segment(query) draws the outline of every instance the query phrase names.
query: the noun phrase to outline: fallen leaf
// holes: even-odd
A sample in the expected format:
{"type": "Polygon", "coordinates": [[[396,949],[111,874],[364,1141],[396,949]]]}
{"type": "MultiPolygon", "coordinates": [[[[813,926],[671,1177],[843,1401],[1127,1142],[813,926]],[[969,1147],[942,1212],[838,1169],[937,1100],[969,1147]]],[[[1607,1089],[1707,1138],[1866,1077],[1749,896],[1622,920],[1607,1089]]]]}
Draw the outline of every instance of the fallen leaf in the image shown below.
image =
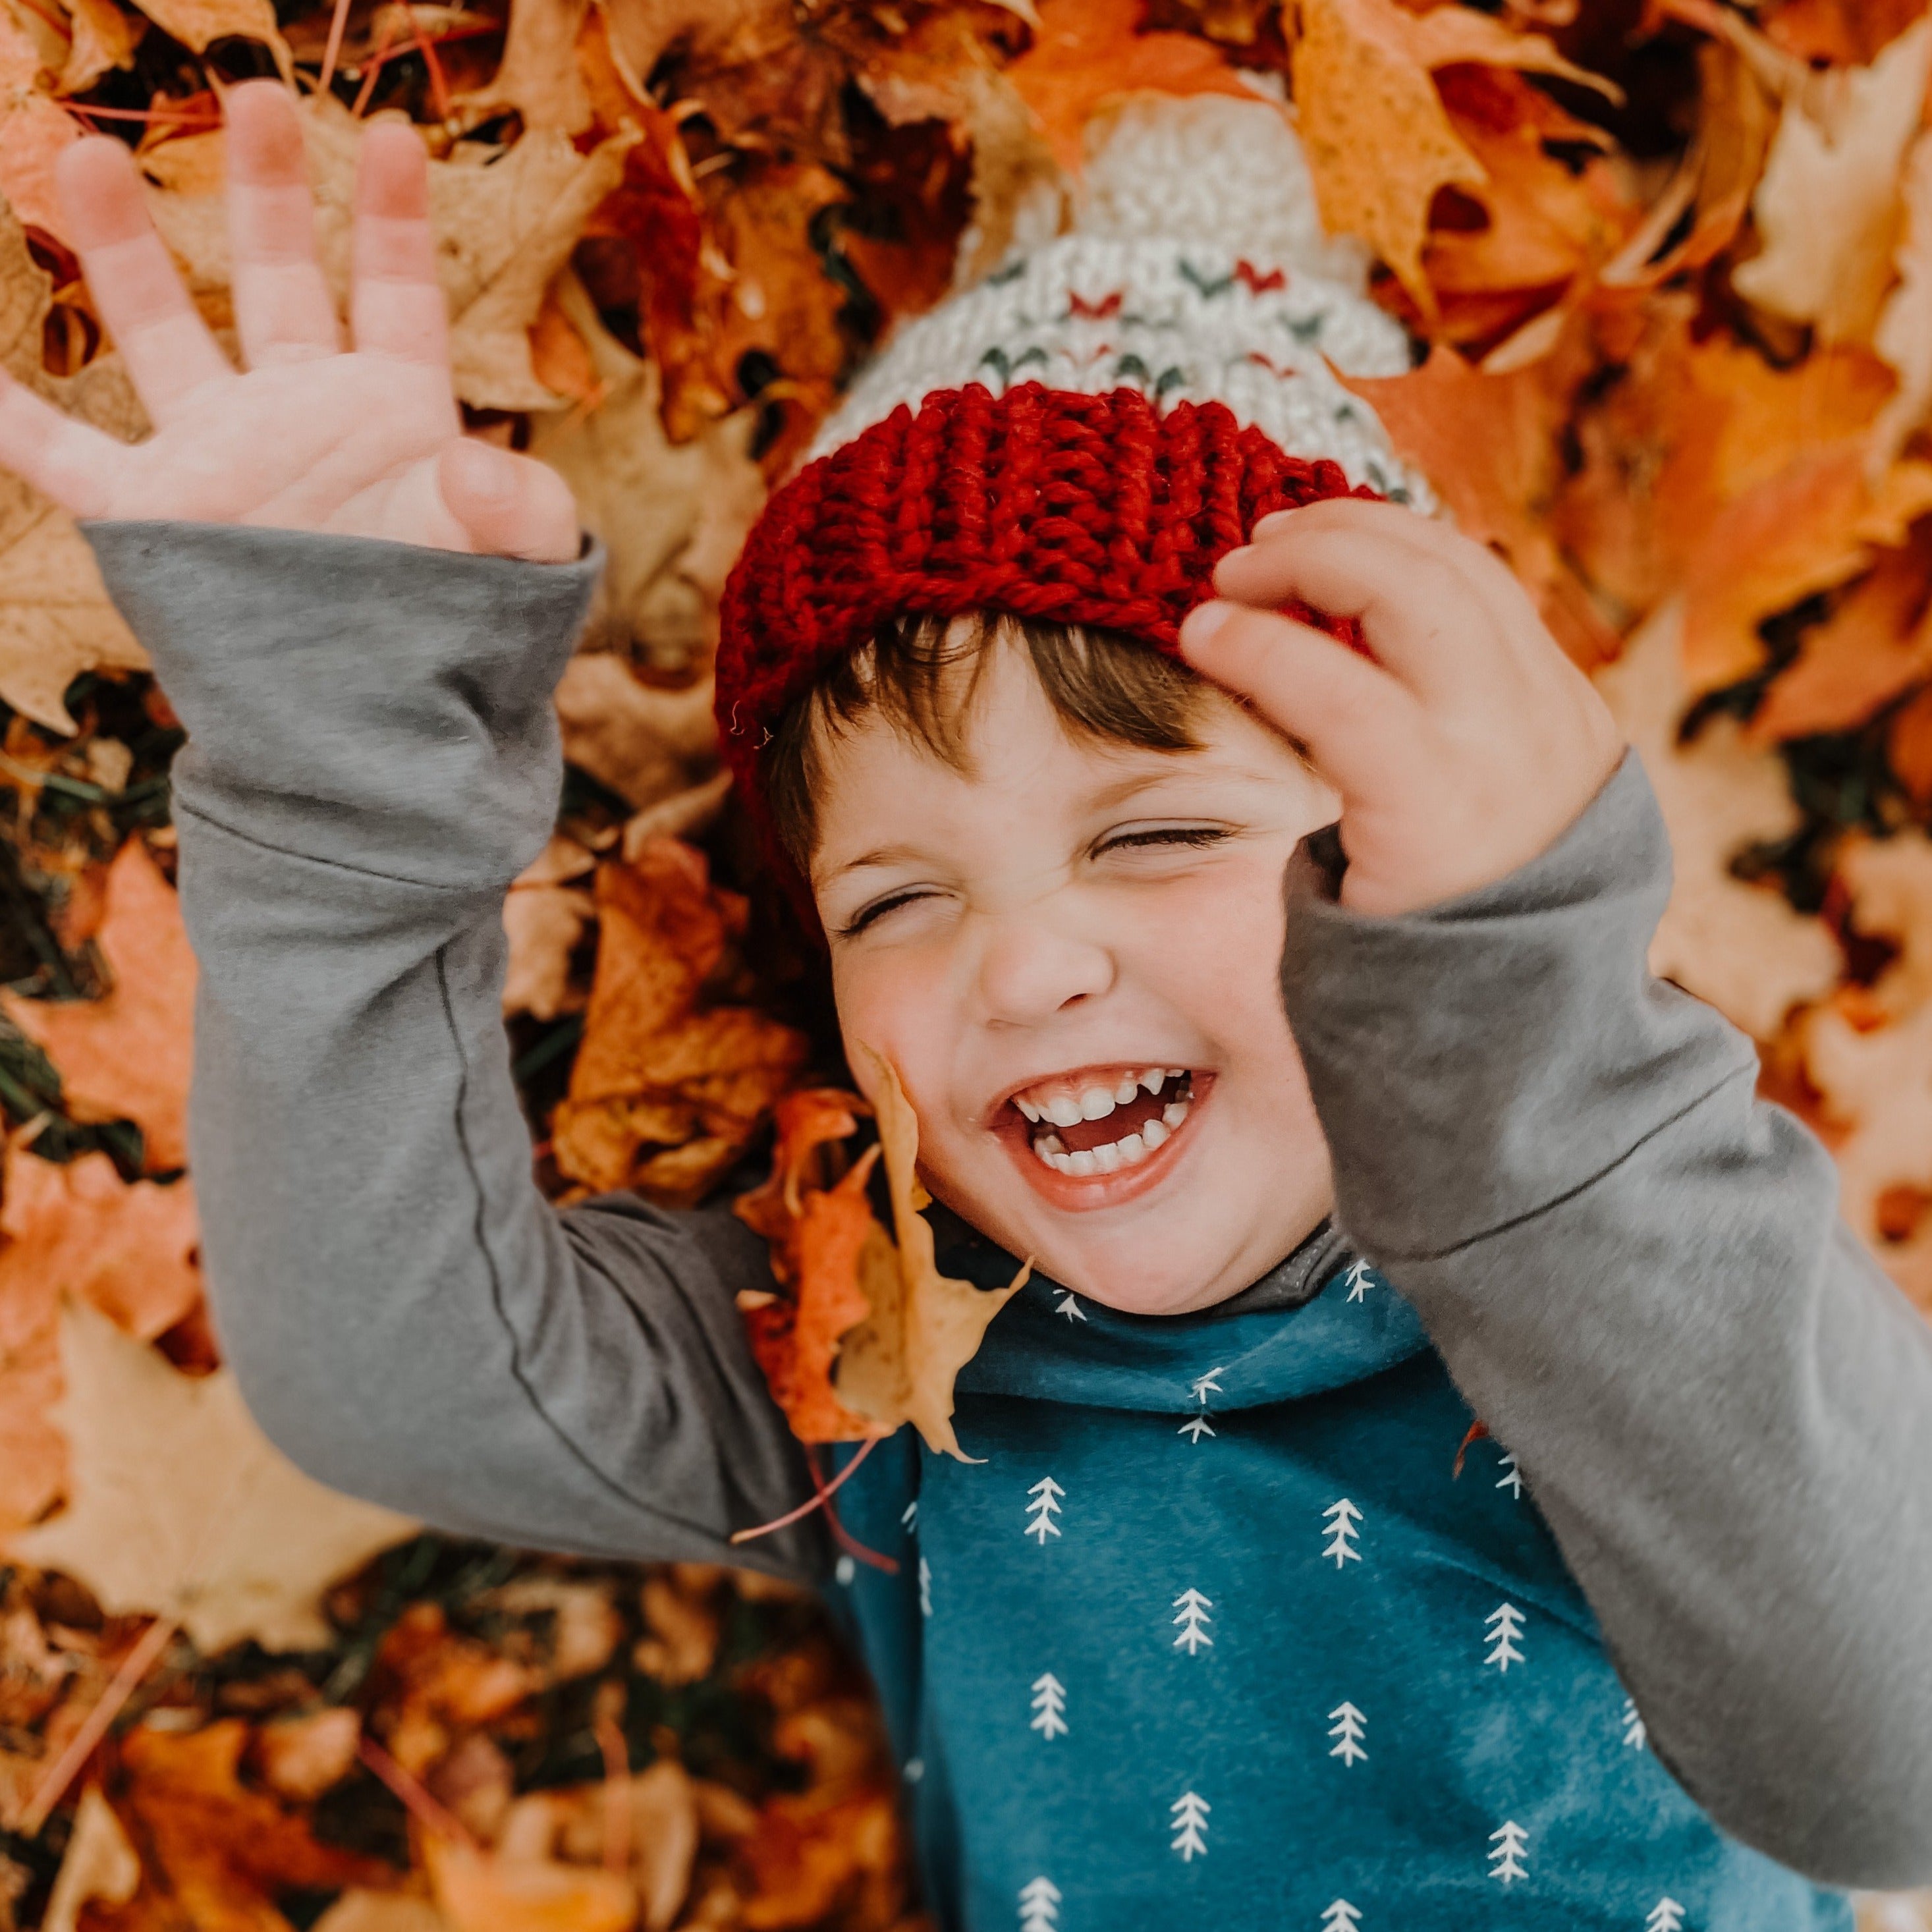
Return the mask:
{"type": "Polygon", "coordinates": [[[0,13],[0,191],[18,219],[65,242],[68,230],[55,184],[54,167],[60,154],[81,136],[79,125],[38,86],[43,64],[33,42],[10,14],[0,13]]]}
{"type": "Polygon", "coordinates": [[[657,802],[626,820],[622,830],[619,855],[631,862],[652,841],[663,837],[692,842],[717,820],[730,795],[733,782],[730,772],[720,770],[709,778],[657,802]]]}
{"type": "Polygon", "coordinates": [[[1684,657],[1686,676],[1695,692],[1722,688],[1758,670],[1766,655],[1758,627],[1762,620],[1814,594],[1844,584],[1870,566],[1879,548],[1903,544],[1910,523],[1932,510],[1932,465],[1907,462],[1893,466],[1874,490],[1868,483],[1863,445],[1853,441],[1802,455],[1785,471],[1725,505],[1709,521],[1685,566],[1684,657]]]}
{"type": "Polygon", "coordinates": [[[526,1012],[538,1020],[549,1020],[582,1007],[586,996],[574,985],[570,969],[572,956],[582,940],[596,910],[592,894],[582,888],[552,883],[526,873],[513,883],[506,898],[502,916],[510,954],[501,1003],[506,1017],[526,1012]]]}
{"type": "Polygon", "coordinates": [[[448,1925],[431,1900],[404,1893],[352,1888],[344,1892],[316,1922],[310,1932],[451,1932],[448,1925]]]}
{"type": "Polygon", "coordinates": [[[263,1724],[255,1733],[248,1752],[250,1766],[272,1790],[286,1800],[311,1803],[349,1774],[356,1765],[362,1733],[362,1715],[352,1708],[335,1707],[263,1724]]]}
{"type": "Polygon", "coordinates": [[[1843,964],[1838,944],[1823,920],[1798,913],[1774,886],[1744,884],[1730,872],[1730,860],[1748,845],[1789,836],[1802,822],[1780,760],[1747,743],[1734,719],[1714,718],[1689,746],[1678,743],[1678,728],[1690,701],[1683,675],[1681,608],[1672,604],[1640,630],[1618,661],[1598,673],[1597,683],[1650,776],[1670,838],[1673,857],[1672,893],[1650,949],[1651,970],[1705,1000],[1760,1041],[1775,1036],[1792,1008],[1821,997],[1837,982],[1843,964]]]}
{"type": "Polygon", "coordinates": [[[1894,774],[1912,801],[1923,808],[1932,805],[1932,687],[1922,690],[1894,714],[1888,733],[1887,753],[1894,774]]]}
{"type": "Polygon", "coordinates": [[[730,1166],[804,1062],[808,1045],[802,1036],[749,1006],[710,1004],[706,989],[745,928],[745,902],[711,886],[701,854],[667,839],[646,847],[634,862],[607,862],[597,876],[599,947],[582,1043],[553,1126],[556,1160],[565,1174],[597,1190],[634,1186],[669,1205],[692,1205],[730,1166]]]}
{"type": "Polygon", "coordinates": [[[543,1860],[509,1860],[442,1838],[428,1835],[422,1842],[422,1862],[430,1876],[440,1912],[452,1932],[631,1932],[638,1916],[638,1900],[628,1878],[611,1873],[543,1860]]]}
{"type": "Polygon", "coordinates": [[[590,0],[512,0],[502,58],[496,74],[486,89],[461,98],[458,104],[468,124],[476,125],[508,108],[519,113],[526,131],[551,130],[570,136],[589,128],[593,117],[590,98],[578,65],[576,47],[590,0]]]}
{"type": "Polygon", "coordinates": [[[232,37],[256,40],[273,50],[284,74],[291,70],[290,51],[278,29],[275,13],[270,0],[135,0],[141,11],[169,35],[196,54],[203,53],[214,40],[232,37]]]}
{"type": "Polygon", "coordinates": [[[856,1131],[864,1102],[837,1089],[811,1088],[789,1093],[777,1105],[772,1172],[766,1181],[734,1203],[734,1213],[770,1244],[774,1275],[783,1293],[744,1309],[748,1335],[768,1385],[798,1439],[808,1442],[859,1441],[879,1432],[874,1424],[839,1401],[830,1376],[842,1339],[873,1312],[865,1285],[881,1265],[878,1244],[890,1243],[872,1213],[866,1188],[878,1153],[874,1148],[828,1186],[820,1171],[830,1150],[856,1131]]]}
{"type": "Polygon", "coordinates": [[[1922,21],[1892,43],[1869,68],[1848,70],[1833,77],[1840,83],[1821,118],[1797,100],[1788,101],[1751,206],[1765,249],[1732,272],[1732,284],[1748,299],[1780,316],[1814,324],[1825,341],[1865,339],[1872,328],[1890,276],[1898,221],[1901,163],[1918,128],[1932,65],[1932,21],[1922,21]]]}
{"type": "Polygon", "coordinates": [[[1826,620],[1805,632],[1796,660],[1772,682],[1747,730],[1756,744],[1853,728],[1932,672],[1932,622],[1927,622],[1927,604],[1932,594],[1932,532],[1924,532],[1908,546],[1882,552],[1872,572],[1849,590],[1826,620]]]}
{"type": "Polygon", "coordinates": [[[1880,469],[1895,458],[1910,434],[1924,422],[1932,402],[1932,133],[1921,134],[1911,148],[1903,174],[1904,225],[1894,259],[1899,279],[1880,311],[1874,334],[1874,346],[1898,376],[1899,387],[1873,423],[1868,464],[1880,469]]]}
{"type": "Polygon", "coordinates": [[[988,1324],[1030,1276],[1031,1261],[1024,1262],[1006,1289],[990,1292],[940,1274],[935,1266],[934,1232],[920,1211],[930,1199],[916,1179],[917,1121],[890,1062],[861,1042],[860,1048],[872,1072],[872,1093],[893,1211],[893,1246],[868,1242],[861,1256],[862,1282],[872,1310],[865,1321],[846,1336],[839,1353],[836,1388],[841,1402],[890,1430],[909,1420],[930,1450],[970,1462],[959,1447],[951,1420],[956,1373],[976,1353],[988,1324]]]}
{"type": "Polygon", "coordinates": [[[58,1002],[28,1000],[0,989],[0,1011],[47,1054],[61,1074],[64,1103],[76,1118],[99,1121],[131,1119],[142,1129],[146,1164],[153,1172],[180,1168],[187,1160],[186,1110],[192,1058],[192,1016],[196,969],[182,921],[177,896],[137,835],[124,843],[108,871],[106,910],[95,942],[110,976],[110,990],[98,1000],[58,1002]]]}
{"type": "Polygon", "coordinates": [[[120,1905],[133,1898],[140,1883],[141,1864],[118,1820],[96,1785],[88,1784],[82,1794],[42,1921],[42,1932],[76,1932],[83,1909],[97,1900],[120,1905]]]}
{"type": "Polygon", "coordinates": [[[640,811],[684,790],[698,772],[708,776],[716,762],[716,736],[710,677],[678,688],[646,684],[632,674],[623,657],[615,652],[584,652],[572,658],[558,687],[556,700],[566,758],[640,811]]]}
{"type": "Polygon", "coordinates": [[[67,1508],[53,1520],[6,1540],[9,1554],[42,1568],[58,1568],[84,1583],[110,1615],[157,1615],[178,1620],[205,1653],[251,1636],[269,1649],[297,1649],[322,1642],[328,1631],[316,1604],[322,1587],[413,1531],[405,1519],[326,1490],[298,1472],[270,1445],[248,1416],[230,1370],[190,1378],[84,1304],[68,1303],[62,1318],[60,1354],[66,1391],[56,1412],[69,1442],[73,1471],[67,1508]]]}
{"type": "Polygon", "coordinates": [[[1224,51],[1191,34],[1139,32],[1139,0],[1042,0],[1033,45],[1004,70],[1007,81],[1028,107],[1059,166],[1070,176],[1078,176],[1084,159],[1082,134],[1087,122],[1102,106],[1142,92],[1180,96],[1214,92],[1252,101],[1255,94],[1238,76],[1224,51]]]}
{"type": "Polygon", "coordinates": [[[73,37],[58,80],[59,92],[70,96],[87,90],[112,70],[127,68],[133,64],[137,39],[137,22],[130,20],[112,0],[67,0],[68,25],[73,37]]]}
{"type": "Polygon", "coordinates": [[[1436,296],[1423,272],[1422,254],[1432,202],[1444,188],[1480,188],[1487,175],[1451,126],[1430,74],[1412,44],[1413,19],[1390,0],[1303,0],[1300,34],[1293,50],[1293,86],[1301,134],[1324,225],[1330,230],[1357,234],[1371,245],[1426,316],[1436,314],[1436,296]]]}

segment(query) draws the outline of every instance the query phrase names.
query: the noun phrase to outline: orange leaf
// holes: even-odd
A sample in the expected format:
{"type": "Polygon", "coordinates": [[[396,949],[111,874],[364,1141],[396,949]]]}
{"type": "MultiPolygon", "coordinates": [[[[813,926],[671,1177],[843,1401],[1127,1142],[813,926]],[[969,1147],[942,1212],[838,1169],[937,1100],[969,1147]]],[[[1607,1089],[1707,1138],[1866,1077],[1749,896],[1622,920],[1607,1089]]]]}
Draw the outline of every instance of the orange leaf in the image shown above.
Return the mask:
{"type": "Polygon", "coordinates": [[[1888,752],[1894,771],[1910,796],[1922,807],[1932,804],[1932,687],[1919,692],[1894,716],[1888,736],[1888,752]]]}
{"type": "Polygon", "coordinates": [[[158,1172],[179,1168],[187,1160],[186,1111],[192,1058],[192,1012],[196,973],[176,897],[140,838],[135,836],[124,845],[108,871],[106,910],[96,941],[112,982],[105,997],[92,1002],[48,1002],[0,992],[0,1010],[47,1053],[61,1074],[64,1102],[76,1119],[97,1121],[131,1118],[142,1130],[146,1166],[158,1172]]]}
{"type": "Polygon", "coordinates": [[[1220,92],[1250,101],[1258,98],[1236,74],[1223,50],[1194,35],[1172,32],[1137,33],[1141,0],[1046,0],[1039,10],[1040,24],[1032,47],[1005,70],[1006,78],[1028,104],[1060,165],[1070,176],[1078,176],[1084,160],[1082,134],[1088,119],[1102,106],[1136,94],[1150,93],[1178,96],[1220,92]]]}
{"type": "Polygon", "coordinates": [[[711,1004],[713,981],[744,929],[748,910],[742,898],[712,887],[703,856],[674,839],[650,840],[632,862],[609,862],[600,868],[596,891],[601,932],[584,1037],[566,1097],[554,1118],[556,1162],[565,1174],[597,1189],[637,1186],[668,1205],[694,1204],[735,1159],[805,1061],[804,1036],[748,1006],[711,1004]]]}
{"type": "Polygon", "coordinates": [[[1849,440],[1802,456],[1778,475],[1728,503],[1709,523],[1685,568],[1685,677],[1694,693],[1718,688],[1753,674],[1764,662],[1760,622],[1817,592],[1841,585],[1870,566],[1875,549],[1901,544],[1910,522],[1932,509],[1932,464],[1894,465],[1875,492],[1867,484],[1862,439],[1849,440]]]}
{"type": "Polygon", "coordinates": [[[444,1838],[425,1835],[422,1854],[439,1907],[453,1932],[631,1932],[638,1916],[637,1894],[628,1879],[613,1873],[543,1859],[505,1858],[444,1838]]]}

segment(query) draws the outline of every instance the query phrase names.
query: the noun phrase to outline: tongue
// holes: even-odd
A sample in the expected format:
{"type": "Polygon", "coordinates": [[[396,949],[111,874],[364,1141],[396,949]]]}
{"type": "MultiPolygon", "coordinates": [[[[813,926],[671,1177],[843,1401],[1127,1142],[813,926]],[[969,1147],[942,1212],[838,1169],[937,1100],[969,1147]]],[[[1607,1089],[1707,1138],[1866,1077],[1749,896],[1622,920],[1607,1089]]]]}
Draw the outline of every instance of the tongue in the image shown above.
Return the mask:
{"type": "Polygon", "coordinates": [[[1138,1088],[1132,1101],[1116,1106],[1112,1112],[1098,1120],[1084,1120],[1067,1127],[1053,1129],[1068,1152],[1086,1150],[1123,1139],[1160,1115],[1167,1102],[1163,1094],[1150,1094],[1138,1088]]]}

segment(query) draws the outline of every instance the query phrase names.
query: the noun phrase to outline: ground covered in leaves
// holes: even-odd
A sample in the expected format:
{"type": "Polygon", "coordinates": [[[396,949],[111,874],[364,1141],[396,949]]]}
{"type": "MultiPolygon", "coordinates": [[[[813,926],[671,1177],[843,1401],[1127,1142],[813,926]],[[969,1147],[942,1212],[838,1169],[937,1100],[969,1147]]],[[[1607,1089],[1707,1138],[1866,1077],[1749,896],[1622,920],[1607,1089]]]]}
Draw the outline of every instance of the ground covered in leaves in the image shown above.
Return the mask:
{"type": "MultiPolygon", "coordinates": [[[[857,1189],[784,1190],[851,1121],[815,1083],[844,1081],[810,959],[752,859],[715,755],[708,670],[718,590],[744,531],[872,344],[1028,236],[1074,220],[1105,143],[1152,100],[1294,122],[1324,219],[1414,342],[1412,373],[1357,386],[1463,527],[1506,555],[1642,750],[1672,827],[1678,880],[1654,960],[1759,1041],[1767,1090],[1803,1113],[1839,1158],[1846,1213],[1910,1296],[1932,1313],[1932,30],[1918,0],[0,0],[0,363],[68,410],[130,437],[142,416],[80,284],[51,184],[59,149],[90,129],[135,147],[158,223],[212,326],[229,327],[218,92],[244,76],[281,74],[303,97],[324,264],[340,289],[358,129],[374,115],[406,118],[425,140],[459,390],[474,432],[543,455],[566,476],[612,567],[557,700],[570,768],[555,839],[510,895],[507,1021],[540,1180],[554,1199],[626,1185],[676,1205],[749,1181],[775,1107],[788,1124],[780,1184],[752,1206],[780,1250],[780,1298],[746,1312],[757,1342],[786,1394],[804,1434],[866,1433],[824,1384],[854,1284],[804,1316],[828,1253],[878,1253],[857,1189]]],[[[235,1395],[203,1311],[184,1126],[194,968],[176,910],[167,771],[181,734],[69,521],[27,489],[0,482],[0,1930],[490,1932],[690,1926],[888,1929],[915,1923],[891,1768],[864,1691],[815,1606],[744,1574],[580,1564],[449,1544],[307,1484],[260,1438],[235,1395]]],[[[1923,1932],[1932,1909],[1867,1900],[1871,1932],[1923,1932]]]]}

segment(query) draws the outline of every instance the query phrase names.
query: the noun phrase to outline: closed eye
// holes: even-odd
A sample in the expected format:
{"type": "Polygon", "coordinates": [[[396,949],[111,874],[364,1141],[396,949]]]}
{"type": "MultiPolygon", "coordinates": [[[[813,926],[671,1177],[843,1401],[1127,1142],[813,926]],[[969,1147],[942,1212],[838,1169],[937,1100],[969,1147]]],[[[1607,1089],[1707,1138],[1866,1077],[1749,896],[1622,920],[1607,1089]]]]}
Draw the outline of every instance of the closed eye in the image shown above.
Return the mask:
{"type": "Polygon", "coordinates": [[[837,936],[843,940],[857,937],[887,913],[932,895],[928,890],[919,889],[891,892],[861,908],[848,922],[837,929],[837,936]]]}
{"type": "Polygon", "coordinates": [[[1196,825],[1154,826],[1120,832],[1103,838],[1094,848],[1095,855],[1120,850],[1168,848],[1207,848],[1226,841],[1234,836],[1232,827],[1196,825]]]}

